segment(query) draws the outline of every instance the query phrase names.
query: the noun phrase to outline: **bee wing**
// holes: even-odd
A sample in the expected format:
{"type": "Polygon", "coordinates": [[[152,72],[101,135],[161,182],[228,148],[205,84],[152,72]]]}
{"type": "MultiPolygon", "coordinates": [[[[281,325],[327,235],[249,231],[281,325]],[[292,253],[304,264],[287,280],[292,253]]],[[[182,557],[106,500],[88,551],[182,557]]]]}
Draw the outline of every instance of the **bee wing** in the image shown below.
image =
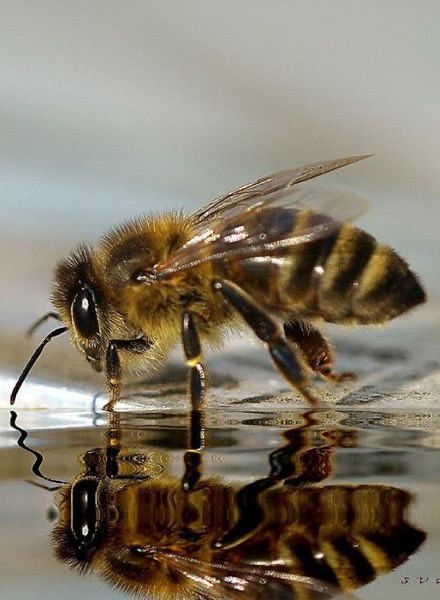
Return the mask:
{"type": "Polygon", "coordinates": [[[272,192],[259,199],[254,197],[250,205],[246,203],[230,205],[218,216],[211,216],[204,226],[199,226],[196,230],[196,235],[163,262],[156,266],[155,271],[157,279],[167,278],[177,272],[189,269],[207,262],[265,256],[277,255],[299,244],[309,243],[332,234],[339,226],[341,222],[353,220],[365,212],[368,202],[357,194],[345,189],[334,187],[312,186],[305,184],[272,192]]]}
{"type": "MultiPolygon", "coordinates": [[[[312,600],[323,600],[334,598],[339,591],[332,585],[320,580],[294,573],[291,567],[267,564],[239,564],[227,562],[215,563],[205,562],[194,558],[181,556],[177,554],[166,553],[164,558],[169,566],[191,581],[191,586],[194,597],[201,600],[237,600],[251,598],[255,600],[264,600],[268,598],[283,598],[290,600],[306,597],[312,600]]],[[[340,600],[349,596],[339,595],[340,600]]]]}
{"type": "Polygon", "coordinates": [[[203,224],[217,217],[225,218],[225,211],[235,207],[245,207],[276,193],[287,193],[292,186],[298,184],[366,158],[373,155],[359,155],[311,164],[294,169],[279,171],[245,185],[214,200],[208,205],[200,209],[193,216],[196,221],[203,224]]]}

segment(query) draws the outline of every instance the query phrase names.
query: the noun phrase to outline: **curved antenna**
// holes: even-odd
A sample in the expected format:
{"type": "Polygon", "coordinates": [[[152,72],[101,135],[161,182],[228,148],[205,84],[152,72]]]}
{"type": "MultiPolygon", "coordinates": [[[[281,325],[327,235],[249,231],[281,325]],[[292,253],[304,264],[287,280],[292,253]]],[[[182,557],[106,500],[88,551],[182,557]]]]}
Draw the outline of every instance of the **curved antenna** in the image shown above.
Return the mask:
{"type": "MultiPolygon", "coordinates": [[[[10,426],[21,434],[16,444],[21,448],[30,453],[36,458],[32,466],[32,472],[39,478],[52,483],[65,484],[69,482],[53,479],[46,476],[40,471],[40,467],[44,459],[41,453],[31,448],[24,443],[29,433],[17,425],[16,421],[17,417],[17,412],[10,410],[10,426]]],[[[60,486],[53,488],[48,488],[44,486],[38,486],[51,491],[58,490],[60,486]]]]}
{"type": "Polygon", "coordinates": [[[36,329],[41,325],[47,320],[51,318],[53,318],[59,321],[61,320],[59,314],[53,311],[49,311],[41,317],[34,322],[28,329],[25,334],[27,338],[28,337],[32,336],[36,329]]]}
{"type": "Polygon", "coordinates": [[[10,398],[10,403],[12,406],[15,402],[17,394],[27,376],[35,363],[41,354],[44,348],[53,338],[66,332],[68,327],[61,327],[54,330],[47,335],[40,344],[34,352],[26,365],[13,389],[10,398]]]}

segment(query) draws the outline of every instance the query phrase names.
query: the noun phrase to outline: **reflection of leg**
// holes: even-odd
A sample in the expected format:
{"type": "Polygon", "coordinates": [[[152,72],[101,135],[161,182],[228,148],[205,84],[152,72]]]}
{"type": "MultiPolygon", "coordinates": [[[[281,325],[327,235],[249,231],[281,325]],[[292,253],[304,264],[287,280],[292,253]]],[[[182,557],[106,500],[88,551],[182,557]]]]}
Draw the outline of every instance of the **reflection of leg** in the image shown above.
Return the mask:
{"type": "Polygon", "coordinates": [[[201,350],[199,338],[193,317],[190,313],[186,312],[182,316],[182,341],[187,365],[191,368],[189,385],[191,401],[193,410],[199,410],[202,406],[205,393],[205,376],[203,367],[201,363],[201,350]]]}
{"type": "Polygon", "coordinates": [[[259,338],[266,343],[272,358],[276,366],[290,384],[294,387],[313,405],[318,405],[317,399],[306,389],[307,380],[301,362],[295,354],[294,348],[289,344],[276,324],[266,312],[236,284],[224,280],[215,282],[214,288],[221,293],[234,307],[241,315],[259,338]]]}
{"type": "Polygon", "coordinates": [[[85,455],[88,458],[84,461],[87,466],[87,471],[89,475],[95,475],[99,474],[103,475],[102,470],[104,466],[106,477],[117,480],[126,480],[130,482],[137,481],[147,480],[151,479],[151,474],[143,465],[131,460],[137,455],[130,453],[121,456],[122,446],[122,435],[121,416],[120,412],[110,410],[108,417],[108,426],[105,437],[105,463],[100,460],[101,456],[95,450],[85,455]],[[132,472],[130,468],[139,466],[139,471],[132,472]],[[93,463],[88,457],[94,457],[93,463]],[[126,471],[127,464],[130,470],[126,471]]]}
{"type": "Polygon", "coordinates": [[[203,449],[205,440],[204,419],[204,412],[199,410],[192,410],[190,416],[189,443],[189,449],[194,451],[203,449]]]}
{"type": "Polygon", "coordinates": [[[121,368],[119,352],[124,351],[136,354],[141,354],[147,351],[151,346],[151,341],[146,338],[139,338],[131,340],[111,340],[107,348],[106,357],[106,381],[109,398],[109,402],[104,407],[105,410],[112,410],[115,403],[119,400],[121,385],[121,368]]]}
{"type": "Polygon", "coordinates": [[[219,538],[213,542],[214,549],[229,549],[241,543],[253,534],[254,534],[258,527],[264,524],[265,513],[260,502],[260,495],[268,489],[274,486],[276,482],[269,478],[264,478],[253,482],[243,487],[237,492],[235,500],[238,511],[238,518],[235,524],[219,538]]]}
{"type": "Polygon", "coordinates": [[[193,489],[201,477],[202,459],[202,450],[204,446],[205,433],[204,428],[204,415],[203,411],[197,410],[192,410],[190,417],[189,442],[189,450],[185,452],[184,459],[185,471],[182,480],[182,489],[187,492],[193,489]]]}
{"type": "Polygon", "coordinates": [[[229,549],[244,541],[250,536],[265,522],[266,516],[260,496],[269,489],[282,482],[291,487],[304,486],[320,481],[329,475],[329,469],[323,469],[324,460],[327,455],[327,464],[329,464],[329,449],[322,447],[316,448],[310,446],[310,428],[315,422],[310,412],[304,415],[306,425],[286,431],[283,436],[288,439],[288,444],[274,450],[269,455],[270,472],[268,476],[254,481],[240,489],[236,497],[238,516],[235,524],[213,544],[216,549],[229,549]]]}
{"type": "Polygon", "coordinates": [[[184,461],[185,469],[181,484],[183,491],[188,492],[192,491],[198,482],[201,476],[201,469],[202,457],[201,452],[195,451],[186,451],[184,457],[184,461]]]}
{"type": "Polygon", "coordinates": [[[328,380],[334,381],[336,383],[348,379],[356,379],[356,374],[346,372],[338,374],[333,369],[334,359],[333,354],[327,342],[321,333],[313,326],[307,322],[296,320],[292,320],[284,325],[284,331],[288,340],[293,342],[299,346],[308,364],[314,373],[328,380]]]}
{"type": "Polygon", "coordinates": [[[109,426],[106,432],[106,460],[105,465],[107,477],[113,478],[117,478],[119,474],[118,456],[121,449],[121,443],[122,433],[120,423],[120,416],[118,412],[111,411],[109,415],[109,426]]]}

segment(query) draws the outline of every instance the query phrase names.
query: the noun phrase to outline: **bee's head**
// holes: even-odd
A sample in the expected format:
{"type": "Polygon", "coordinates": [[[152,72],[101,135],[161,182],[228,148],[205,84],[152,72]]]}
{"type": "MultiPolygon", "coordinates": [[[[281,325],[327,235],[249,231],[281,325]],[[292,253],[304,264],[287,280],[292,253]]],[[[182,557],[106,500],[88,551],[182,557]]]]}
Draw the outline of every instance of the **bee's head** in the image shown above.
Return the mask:
{"type": "Polygon", "coordinates": [[[108,328],[108,320],[109,303],[105,296],[104,287],[97,274],[97,268],[94,262],[91,250],[85,246],[80,246],[74,253],[58,264],[55,273],[52,296],[52,302],[61,319],[67,327],[74,343],[85,354],[87,359],[96,370],[101,370],[104,352],[109,335],[108,328]]]}
{"type": "MultiPolygon", "coordinates": [[[[62,321],[64,326],[54,330],[46,336],[31,356],[13,389],[10,398],[10,403],[14,404],[18,392],[33,366],[38,359],[47,343],[60,334],[68,332],[74,345],[83,353],[88,361],[96,371],[102,371],[105,367],[107,349],[111,340],[132,340],[142,337],[143,333],[141,329],[132,325],[117,305],[111,283],[108,279],[108,270],[105,264],[102,252],[95,252],[87,246],[79,246],[69,257],[60,262],[55,270],[52,293],[52,302],[56,312],[49,312],[37,321],[28,331],[31,332],[50,316],[62,321]]],[[[127,357],[121,360],[122,366],[134,370],[146,370],[152,362],[152,355],[145,356],[142,362],[137,353],[130,357],[127,352],[127,357]]],[[[165,356],[163,352],[156,344],[154,350],[156,363],[165,356]]]]}

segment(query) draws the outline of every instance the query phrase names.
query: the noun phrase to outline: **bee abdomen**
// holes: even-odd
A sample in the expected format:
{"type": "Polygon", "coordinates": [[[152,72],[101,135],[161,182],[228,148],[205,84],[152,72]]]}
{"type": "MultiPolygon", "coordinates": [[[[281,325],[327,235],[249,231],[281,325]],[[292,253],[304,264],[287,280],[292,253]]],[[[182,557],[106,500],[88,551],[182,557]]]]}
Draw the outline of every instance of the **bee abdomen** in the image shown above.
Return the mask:
{"type": "Polygon", "coordinates": [[[407,311],[426,300],[426,295],[420,283],[415,275],[409,268],[407,263],[389,247],[378,243],[375,250],[368,263],[360,280],[359,285],[353,296],[353,311],[356,318],[360,323],[381,323],[392,319],[407,311]]]}
{"type": "Polygon", "coordinates": [[[341,227],[336,241],[323,269],[317,292],[320,314],[329,322],[342,323],[378,324],[388,321],[425,301],[425,294],[418,280],[409,268],[407,263],[389,247],[376,241],[371,235],[347,223],[341,227]]]}
{"type": "Polygon", "coordinates": [[[317,286],[316,295],[320,313],[329,322],[343,322],[347,319],[352,318],[353,308],[353,297],[359,285],[360,280],[371,257],[375,250],[376,242],[372,236],[352,225],[341,225],[328,255],[323,257],[321,264],[315,266],[315,274],[317,286]]]}

